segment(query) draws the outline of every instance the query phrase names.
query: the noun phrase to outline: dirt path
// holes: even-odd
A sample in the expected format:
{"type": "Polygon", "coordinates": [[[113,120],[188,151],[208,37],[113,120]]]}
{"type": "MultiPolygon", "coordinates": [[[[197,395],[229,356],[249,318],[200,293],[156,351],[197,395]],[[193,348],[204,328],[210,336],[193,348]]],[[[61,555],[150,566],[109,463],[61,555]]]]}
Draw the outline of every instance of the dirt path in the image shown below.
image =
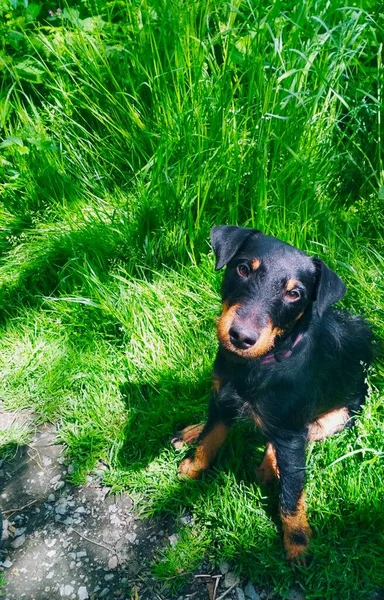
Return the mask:
{"type": "MultiPolygon", "coordinates": [[[[102,483],[103,465],[87,478],[86,486],[74,486],[65,482],[73,467],[65,463],[63,446],[58,443],[54,425],[44,425],[37,429],[29,445],[18,450],[12,460],[2,462],[0,469],[1,501],[4,516],[3,545],[0,558],[6,581],[5,600],[88,600],[108,599],[130,600],[217,600],[221,597],[231,600],[261,600],[271,598],[265,590],[257,590],[251,583],[243,587],[226,564],[215,572],[205,564],[186,587],[174,596],[165,585],[152,577],[151,566],[155,554],[175,539],[175,524],[169,520],[139,520],[132,499],[127,495],[114,495],[102,483]]],[[[7,427],[16,419],[23,422],[33,419],[30,413],[8,413],[0,410],[0,430],[7,427]]],[[[291,599],[304,600],[302,594],[292,590],[291,599]]]]}

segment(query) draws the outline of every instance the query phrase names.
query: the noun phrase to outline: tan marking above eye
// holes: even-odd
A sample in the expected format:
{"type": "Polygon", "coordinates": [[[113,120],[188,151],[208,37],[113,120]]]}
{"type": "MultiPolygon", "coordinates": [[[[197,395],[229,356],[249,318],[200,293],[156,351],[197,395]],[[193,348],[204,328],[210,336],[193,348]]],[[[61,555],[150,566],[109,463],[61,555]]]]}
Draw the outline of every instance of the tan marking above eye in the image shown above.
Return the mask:
{"type": "Polygon", "coordinates": [[[290,291],[294,289],[294,288],[298,286],[299,282],[297,280],[293,279],[289,279],[286,284],[285,287],[286,291],[290,291]]]}
{"type": "Polygon", "coordinates": [[[261,261],[259,258],[255,258],[251,260],[249,264],[250,264],[250,267],[253,272],[257,271],[261,265],[261,261]]]}

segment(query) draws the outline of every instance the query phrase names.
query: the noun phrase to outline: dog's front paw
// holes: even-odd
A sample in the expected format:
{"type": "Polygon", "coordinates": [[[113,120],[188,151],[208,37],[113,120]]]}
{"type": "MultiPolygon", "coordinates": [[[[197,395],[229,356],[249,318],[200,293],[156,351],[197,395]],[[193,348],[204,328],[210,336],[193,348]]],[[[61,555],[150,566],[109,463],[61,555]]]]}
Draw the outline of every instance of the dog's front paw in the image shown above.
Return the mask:
{"type": "Polygon", "coordinates": [[[187,458],[180,463],[179,468],[179,476],[182,478],[199,479],[201,472],[201,468],[198,467],[193,459],[187,458]]]}

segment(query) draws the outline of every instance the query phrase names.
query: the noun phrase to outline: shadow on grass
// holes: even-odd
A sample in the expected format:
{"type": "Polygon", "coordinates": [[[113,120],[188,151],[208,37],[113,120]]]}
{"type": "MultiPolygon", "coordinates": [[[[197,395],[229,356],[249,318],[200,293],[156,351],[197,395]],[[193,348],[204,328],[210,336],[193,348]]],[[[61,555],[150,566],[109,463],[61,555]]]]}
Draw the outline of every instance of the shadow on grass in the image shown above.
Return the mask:
{"type": "MultiPolygon", "coordinates": [[[[131,226],[128,231],[122,225],[118,233],[114,224],[101,222],[83,223],[70,230],[67,224],[59,224],[50,228],[28,232],[26,241],[11,249],[4,255],[0,271],[1,282],[0,291],[1,325],[27,308],[38,308],[44,304],[44,297],[77,296],[88,295],[92,292],[86,276],[92,273],[104,284],[109,281],[111,272],[118,264],[125,264],[138,280],[143,278],[143,271],[136,266],[146,264],[143,250],[145,243],[145,237],[138,226],[135,231],[131,226]],[[137,250],[133,253],[130,243],[137,250]]],[[[168,256],[167,265],[177,266],[176,257],[168,256]]],[[[145,280],[150,279],[151,271],[145,270],[145,280]]],[[[161,268],[162,264],[152,265],[161,268]]]]}
{"type": "Polygon", "coordinates": [[[194,422],[204,422],[211,382],[210,371],[203,373],[199,382],[190,382],[171,374],[154,385],[133,383],[126,381],[120,386],[121,396],[129,414],[125,429],[123,445],[118,455],[119,468],[140,470],[157,458],[165,447],[171,447],[170,440],[177,431],[194,422]]]}

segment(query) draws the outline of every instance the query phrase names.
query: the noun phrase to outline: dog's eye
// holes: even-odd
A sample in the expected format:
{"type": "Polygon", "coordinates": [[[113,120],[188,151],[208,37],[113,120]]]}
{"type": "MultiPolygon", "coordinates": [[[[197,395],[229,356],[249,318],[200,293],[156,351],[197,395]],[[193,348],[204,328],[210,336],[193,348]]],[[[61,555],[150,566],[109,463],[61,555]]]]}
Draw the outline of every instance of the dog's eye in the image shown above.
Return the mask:
{"type": "Polygon", "coordinates": [[[298,300],[301,296],[299,291],[295,289],[291,290],[289,290],[285,292],[285,298],[290,302],[298,300]]]}
{"type": "Polygon", "coordinates": [[[240,276],[244,278],[246,278],[248,277],[250,273],[250,269],[248,265],[244,263],[237,265],[237,271],[240,276]]]}

